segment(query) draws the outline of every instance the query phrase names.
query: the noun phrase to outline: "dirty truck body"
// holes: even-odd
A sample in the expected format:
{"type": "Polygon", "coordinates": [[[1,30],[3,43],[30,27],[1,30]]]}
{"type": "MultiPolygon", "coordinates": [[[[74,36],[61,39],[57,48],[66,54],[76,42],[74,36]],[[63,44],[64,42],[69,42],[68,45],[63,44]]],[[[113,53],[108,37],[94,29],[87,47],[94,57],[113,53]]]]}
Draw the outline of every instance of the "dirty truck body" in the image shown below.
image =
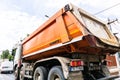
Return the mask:
{"type": "Polygon", "coordinates": [[[69,4],[60,10],[54,15],[46,22],[42,25],[24,40],[18,49],[19,54],[20,54],[18,62],[16,69],[17,74],[16,78],[21,78],[19,79],[23,80],[26,78],[31,78],[34,80],[90,80],[102,79],[103,80],[107,78],[111,78],[113,77],[109,77],[109,72],[106,66],[106,63],[105,58],[108,53],[111,54],[115,54],[119,49],[119,44],[116,38],[108,29],[108,25],[87,12],[71,4],[69,4]],[[17,69],[18,66],[18,71],[17,69]]]}

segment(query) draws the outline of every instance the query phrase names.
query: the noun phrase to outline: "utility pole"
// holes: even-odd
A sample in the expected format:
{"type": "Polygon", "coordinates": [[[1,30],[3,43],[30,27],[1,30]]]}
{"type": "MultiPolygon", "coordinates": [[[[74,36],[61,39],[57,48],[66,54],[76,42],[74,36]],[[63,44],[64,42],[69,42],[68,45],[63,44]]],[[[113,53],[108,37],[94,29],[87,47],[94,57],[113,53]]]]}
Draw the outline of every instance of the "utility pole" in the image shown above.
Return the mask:
{"type": "Polygon", "coordinates": [[[111,24],[116,22],[117,21],[118,23],[118,19],[117,18],[113,20],[110,20],[108,17],[108,23],[107,24],[109,25],[111,32],[112,30],[111,24]]]}

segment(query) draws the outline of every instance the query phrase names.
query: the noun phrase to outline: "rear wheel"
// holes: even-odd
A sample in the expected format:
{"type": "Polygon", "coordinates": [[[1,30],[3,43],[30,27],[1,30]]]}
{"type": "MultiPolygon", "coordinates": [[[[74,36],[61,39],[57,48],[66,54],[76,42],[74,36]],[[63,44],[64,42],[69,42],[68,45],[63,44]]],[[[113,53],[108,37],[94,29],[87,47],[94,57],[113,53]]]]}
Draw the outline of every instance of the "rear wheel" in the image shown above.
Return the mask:
{"type": "Polygon", "coordinates": [[[60,66],[57,66],[53,67],[50,71],[48,76],[48,80],[65,80],[62,70],[62,68],[60,66]]]}
{"type": "Polygon", "coordinates": [[[20,80],[19,77],[20,69],[17,67],[16,66],[14,70],[15,80],[20,80]]]}
{"type": "Polygon", "coordinates": [[[23,67],[22,66],[20,70],[20,74],[19,78],[20,76],[20,80],[26,80],[28,79],[24,77],[24,74],[23,67]]]}
{"type": "Polygon", "coordinates": [[[36,68],[33,76],[33,80],[47,80],[47,71],[45,67],[39,66],[41,67],[36,68]]]}

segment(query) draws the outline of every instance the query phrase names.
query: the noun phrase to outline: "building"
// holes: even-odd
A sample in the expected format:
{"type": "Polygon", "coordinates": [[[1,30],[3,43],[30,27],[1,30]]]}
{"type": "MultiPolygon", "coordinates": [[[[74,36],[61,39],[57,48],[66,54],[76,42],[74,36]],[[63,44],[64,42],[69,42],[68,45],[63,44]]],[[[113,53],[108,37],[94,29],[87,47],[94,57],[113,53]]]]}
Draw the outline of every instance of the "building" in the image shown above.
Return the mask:
{"type": "Polygon", "coordinates": [[[107,55],[106,60],[107,58],[107,65],[110,71],[111,75],[120,75],[120,52],[117,53],[113,55],[107,55]]]}

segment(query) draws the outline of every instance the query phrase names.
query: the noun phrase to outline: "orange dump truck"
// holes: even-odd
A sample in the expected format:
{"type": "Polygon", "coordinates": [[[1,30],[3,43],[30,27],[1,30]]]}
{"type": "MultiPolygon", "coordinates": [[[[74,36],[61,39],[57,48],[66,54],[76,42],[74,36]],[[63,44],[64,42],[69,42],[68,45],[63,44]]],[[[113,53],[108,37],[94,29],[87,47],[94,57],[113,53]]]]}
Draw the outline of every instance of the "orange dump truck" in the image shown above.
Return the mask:
{"type": "Polygon", "coordinates": [[[109,77],[109,72],[106,66],[106,62],[105,59],[107,54],[114,54],[119,51],[120,47],[120,46],[115,36],[109,31],[108,26],[108,25],[94,16],[83,10],[71,4],[69,4],[60,10],[47,21],[31,34],[18,46],[15,58],[15,61],[17,61],[17,64],[13,64],[15,65],[14,70],[15,68],[16,79],[23,80],[27,78],[31,78],[34,80],[94,80],[98,79],[101,80],[108,79],[116,77],[116,76],[109,77]]]}

